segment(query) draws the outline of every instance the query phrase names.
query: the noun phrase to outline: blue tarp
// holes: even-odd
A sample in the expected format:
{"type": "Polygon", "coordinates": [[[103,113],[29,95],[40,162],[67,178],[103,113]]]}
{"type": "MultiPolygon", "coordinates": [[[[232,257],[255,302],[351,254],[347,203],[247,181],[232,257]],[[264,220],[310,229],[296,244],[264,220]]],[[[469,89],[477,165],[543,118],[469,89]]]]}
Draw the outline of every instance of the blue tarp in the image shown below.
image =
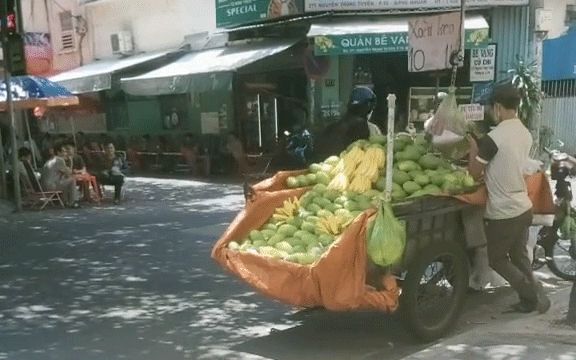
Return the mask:
{"type": "Polygon", "coordinates": [[[576,79],[576,28],[572,28],[567,34],[558,38],[544,41],[543,50],[543,72],[542,76],[544,81],[557,80],[576,79]]]}

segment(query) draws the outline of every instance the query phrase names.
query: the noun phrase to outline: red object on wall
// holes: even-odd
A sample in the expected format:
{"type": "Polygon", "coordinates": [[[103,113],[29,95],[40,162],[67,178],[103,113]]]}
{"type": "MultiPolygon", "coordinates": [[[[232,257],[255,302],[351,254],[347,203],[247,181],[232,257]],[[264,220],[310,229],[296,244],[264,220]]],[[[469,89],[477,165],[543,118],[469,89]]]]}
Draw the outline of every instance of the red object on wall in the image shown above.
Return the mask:
{"type": "Polygon", "coordinates": [[[304,53],[304,67],[307,75],[309,79],[313,79],[318,80],[323,78],[327,74],[330,69],[331,64],[330,61],[330,57],[326,56],[315,56],[312,48],[310,46],[304,53]]]}

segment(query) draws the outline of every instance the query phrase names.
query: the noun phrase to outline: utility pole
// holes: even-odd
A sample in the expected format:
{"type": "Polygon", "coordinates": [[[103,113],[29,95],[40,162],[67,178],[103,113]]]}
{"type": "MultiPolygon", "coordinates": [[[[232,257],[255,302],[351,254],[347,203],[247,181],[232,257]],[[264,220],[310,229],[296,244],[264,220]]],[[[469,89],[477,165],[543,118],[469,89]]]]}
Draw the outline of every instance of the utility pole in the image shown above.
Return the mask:
{"type": "MultiPolygon", "coordinates": [[[[531,5],[534,22],[533,28],[534,48],[534,60],[536,64],[536,84],[541,94],[542,82],[543,50],[543,42],[547,35],[546,25],[544,20],[546,17],[546,11],[544,7],[544,0],[532,0],[531,5]]],[[[540,95],[540,103],[532,117],[533,120],[531,125],[534,138],[534,144],[531,155],[535,158],[539,156],[540,142],[540,135],[542,124],[542,95],[540,95]]]]}
{"type": "MultiPolygon", "coordinates": [[[[7,108],[10,121],[10,127],[12,159],[12,175],[14,186],[14,196],[15,210],[18,212],[22,210],[22,203],[20,182],[20,178],[18,170],[18,148],[16,132],[17,132],[11,83],[12,81],[12,76],[11,72],[13,51],[10,43],[8,23],[9,6],[8,1],[3,1],[1,33],[5,64],[4,69],[6,89],[6,94],[7,108]]],[[[19,0],[15,1],[19,4],[19,0]]]]}
{"type": "Polygon", "coordinates": [[[6,172],[5,166],[4,149],[4,145],[2,139],[2,130],[0,127],[0,198],[5,199],[7,198],[7,193],[6,172]]]}

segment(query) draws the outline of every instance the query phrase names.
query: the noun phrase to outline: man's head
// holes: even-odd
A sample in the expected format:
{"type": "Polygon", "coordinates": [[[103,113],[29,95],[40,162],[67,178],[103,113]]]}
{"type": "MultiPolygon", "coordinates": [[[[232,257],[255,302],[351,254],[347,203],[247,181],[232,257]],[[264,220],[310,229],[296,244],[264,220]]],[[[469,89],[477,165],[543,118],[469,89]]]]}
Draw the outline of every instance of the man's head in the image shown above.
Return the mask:
{"type": "Polygon", "coordinates": [[[109,143],[105,145],[105,151],[106,155],[110,156],[115,155],[115,147],[113,143],[109,143]]]}
{"type": "Polygon", "coordinates": [[[32,154],[30,150],[26,147],[23,147],[18,150],[18,156],[20,160],[25,161],[30,161],[32,157],[32,154]]]}
{"type": "Polygon", "coordinates": [[[65,157],[67,154],[66,148],[63,143],[57,143],[54,147],[54,154],[57,156],[61,157],[65,157]]]}
{"type": "Polygon", "coordinates": [[[66,149],[68,156],[72,157],[73,156],[76,154],[76,147],[74,143],[71,142],[66,144],[66,149]]]}
{"type": "Polygon", "coordinates": [[[493,113],[496,123],[500,123],[502,121],[518,117],[518,110],[521,103],[521,93],[513,84],[510,83],[502,85],[496,87],[493,93],[491,101],[493,113]]]}
{"type": "Polygon", "coordinates": [[[354,115],[359,116],[363,118],[368,119],[371,114],[375,108],[377,99],[375,94],[370,88],[362,86],[358,86],[353,89],[349,99],[348,108],[348,112],[354,115]]]}

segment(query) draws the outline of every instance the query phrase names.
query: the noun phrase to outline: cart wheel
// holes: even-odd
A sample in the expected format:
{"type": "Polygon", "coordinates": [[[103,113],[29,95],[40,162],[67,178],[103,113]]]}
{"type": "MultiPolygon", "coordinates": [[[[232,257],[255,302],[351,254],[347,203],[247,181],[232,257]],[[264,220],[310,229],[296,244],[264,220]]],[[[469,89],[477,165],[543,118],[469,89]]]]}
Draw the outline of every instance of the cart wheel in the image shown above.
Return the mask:
{"type": "Polygon", "coordinates": [[[407,267],[407,274],[402,286],[402,294],[400,300],[401,315],[403,322],[412,333],[424,341],[436,340],[449,332],[459,317],[463,307],[467,290],[469,278],[469,269],[467,256],[461,245],[453,242],[446,242],[433,245],[421,250],[419,256],[407,267]]]}

